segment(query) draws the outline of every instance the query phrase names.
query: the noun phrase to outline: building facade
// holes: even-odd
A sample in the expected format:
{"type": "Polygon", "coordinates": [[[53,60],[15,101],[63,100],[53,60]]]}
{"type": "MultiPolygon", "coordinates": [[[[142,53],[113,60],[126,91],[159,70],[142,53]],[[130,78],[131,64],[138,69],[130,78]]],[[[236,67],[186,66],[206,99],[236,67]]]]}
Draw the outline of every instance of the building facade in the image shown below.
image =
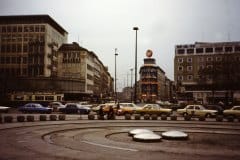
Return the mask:
{"type": "Polygon", "coordinates": [[[201,103],[217,103],[221,101],[226,103],[231,102],[235,102],[239,101],[239,96],[240,85],[239,80],[240,76],[239,72],[240,66],[240,42],[233,42],[205,43],[201,43],[197,42],[194,44],[180,45],[176,45],[175,49],[174,70],[174,77],[178,94],[178,99],[187,100],[197,101],[201,103]]]}
{"type": "Polygon", "coordinates": [[[29,87],[32,86],[32,91],[40,92],[43,90],[48,90],[50,93],[51,87],[48,85],[41,88],[34,84],[38,84],[42,77],[45,80],[52,77],[56,77],[57,73],[57,50],[59,46],[67,41],[67,31],[63,28],[48,15],[21,15],[17,16],[0,16],[0,70],[2,73],[0,77],[1,83],[0,89],[1,91],[1,97],[9,93],[18,92],[24,92],[25,90],[29,90],[29,87]]]}
{"type": "Polygon", "coordinates": [[[112,82],[113,80],[110,75],[107,69],[99,59],[95,53],[87,50],[87,49],[80,47],[78,43],[74,42],[71,44],[64,44],[59,48],[58,55],[58,78],[67,78],[73,80],[79,80],[79,84],[80,89],[77,89],[74,85],[72,89],[67,90],[68,93],[77,96],[83,96],[95,98],[99,99],[104,98],[111,96],[113,88],[112,82]]]}
{"type": "Polygon", "coordinates": [[[165,76],[165,72],[158,66],[157,66],[154,58],[151,58],[152,54],[152,50],[148,50],[146,54],[147,56],[148,57],[144,59],[144,64],[140,69],[140,79],[139,83],[140,91],[140,96],[139,98],[144,102],[155,102],[158,100],[170,100],[172,95],[170,95],[171,91],[170,92],[171,89],[170,84],[171,86],[170,80],[165,76]]]}

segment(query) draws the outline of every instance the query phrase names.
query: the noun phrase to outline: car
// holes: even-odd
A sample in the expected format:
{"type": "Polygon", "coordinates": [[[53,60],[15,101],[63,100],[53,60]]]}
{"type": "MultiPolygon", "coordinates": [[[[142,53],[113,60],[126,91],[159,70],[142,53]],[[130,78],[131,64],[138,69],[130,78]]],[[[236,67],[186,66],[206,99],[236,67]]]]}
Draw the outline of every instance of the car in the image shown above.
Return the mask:
{"type": "Polygon", "coordinates": [[[120,107],[121,106],[119,110],[118,108],[117,114],[119,115],[132,114],[136,112],[136,110],[140,109],[142,107],[140,107],[133,103],[120,103],[120,107]]]}
{"type": "Polygon", "coordinates": [[[188,115],[199,116],[212,117],[216,116],[218,111],[216,110],[209,110],[205,108],[201,105],[188,105],[183,109],[177,109],[177,113],[184,116],[188,115]]]}
{"type": "Polygon", "coordinates": [[[162,115],[166,115],[168,116],[172,114],[172,109],[162,108],[160,105],[156,104],[145,104],[144,106],[139,109],[137,109],[135,113],[143,115],[146,114],[152,115],[155,114],[160,116],[162,115]]]}
{"type": "Polygon", "coordinates": [[[41,104],[37,103],[28,103],[23,106],[21,106],[17,109],[21,112],[26,113],[48,113],[48,114],[52,113],[52,108],[42,106],[41,104]]]}
{"type": "Polygon", "coordinates": [[[223,115],[226,116],[233,116],[234,118],[239,117],[240,117],[240,106],[234,106],[230,109],[227,109],[223,111],[223,115]]]}
{"type": "Polygon", "coordinates": [[[53,108],[53,111],[57,112],[58,110],[59,112],[59,108],[64,108],[65,106],[60,102],[51,102],[49,105],[50,108],[53,108]]]}
{"type": "Polygon", "coordinates": [[[211,110],[217,110],[218,111],[218,115],[222,115],[223,113],[223,108],[219,105],[214,105],[210,104],[212,105],[206,105],[205,108],[211,110]]]}
{"type": "Polygon", "coordinates": [[[91,110],[89,107],[81,106],[80,104],[76,103],[69,103],[65,104],[65,107],[59,109],[59,111],[67,114],[76,113],[85,114],[89,114],[91,110]]]}
{"type": "Polygon", "coordinates": [[[0,107],[0,113],[8,113],[10,108],[11,107],[1,106],[0,107]]]}

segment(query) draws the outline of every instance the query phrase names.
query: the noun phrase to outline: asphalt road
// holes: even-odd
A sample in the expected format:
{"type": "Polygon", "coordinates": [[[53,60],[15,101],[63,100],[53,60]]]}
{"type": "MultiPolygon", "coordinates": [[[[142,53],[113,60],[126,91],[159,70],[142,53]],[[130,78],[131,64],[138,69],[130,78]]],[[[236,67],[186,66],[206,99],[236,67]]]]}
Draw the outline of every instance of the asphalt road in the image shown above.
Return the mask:
{"type": "Polygon", "coordinates": [[[201,122],[196,120],[192,121],[183,121],[141,120],[124,120],[121,116],[116,120],[87,120],[87,116],[72,115],[68,115],[66,121],[27,122],[19,123],[6,123],[0,124],[0,160],[6,160],[47,159],[51,160],[55,159],[74,160],[78,159],[87,160],[111,159],[122,160],[133,160],[137,159],[150,160],[159,159],[157,160],[176,159],[187,160],[192,159],[196,160],[205,159],[215,160],[224,159],[235,160],[240,159],[240,154],[239,150],[240,146],[240,122],[215,122],[212,120],[201,122]],[[128,135],[129,130],[136,128],[145,128],[150,129],[156,133],[160,134],[165,131],[172,130],[180,130],[189,134],[189,139],[184,141],[168,140],[164,140],[157,142],[146,143],[133,141],[128,135]]]}

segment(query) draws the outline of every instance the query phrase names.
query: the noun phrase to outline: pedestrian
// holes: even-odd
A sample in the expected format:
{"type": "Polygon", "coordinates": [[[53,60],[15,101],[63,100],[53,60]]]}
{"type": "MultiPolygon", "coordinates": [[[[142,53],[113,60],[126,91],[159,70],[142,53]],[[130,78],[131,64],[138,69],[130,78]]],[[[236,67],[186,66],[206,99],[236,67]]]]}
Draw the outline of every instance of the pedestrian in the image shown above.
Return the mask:
{"type": "Polygon", "coordinates": [[[104,120],[104,115],[103,106],[100,106],[99,113],[98,111],[99,115],[99,119],[104,120]]]}
{"type": "Polygon", "coordinates": [[[114,110],[112,104],[109,109],[108,116],[109,121],[110,119],[114,119],[114,110]]]}

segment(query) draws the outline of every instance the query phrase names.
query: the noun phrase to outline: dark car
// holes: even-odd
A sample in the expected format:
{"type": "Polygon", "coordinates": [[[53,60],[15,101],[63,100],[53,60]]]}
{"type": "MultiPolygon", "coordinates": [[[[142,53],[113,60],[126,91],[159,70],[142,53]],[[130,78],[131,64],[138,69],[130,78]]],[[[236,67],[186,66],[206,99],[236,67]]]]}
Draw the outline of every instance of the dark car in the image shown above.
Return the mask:
{"type": "Polygon", "coordinates": [[[74,113],[87,114],[89,113],[91,109],[89,107],[78,105],[80,104],[74,103],[67,103],[65,106],[65,107],[59,109],[59,111],[67,114],[74,113]]]}
{"type": "Polygon", "coordinates": [[[223,114],[223,110],[225,110],[219,105],[207,105],[204,107],[210,110],[217,110],[218,115],[222,115],[223,114]]]}
{"type": "Polygon", "coordinates": [[[25,105],[18,108],[18,110],[24,113],[46,113],[50,114],[52,112],[52,108],[42,106],[41,104],[37,103],[27,103],[29,104],[25,104],[25,105]]]}

